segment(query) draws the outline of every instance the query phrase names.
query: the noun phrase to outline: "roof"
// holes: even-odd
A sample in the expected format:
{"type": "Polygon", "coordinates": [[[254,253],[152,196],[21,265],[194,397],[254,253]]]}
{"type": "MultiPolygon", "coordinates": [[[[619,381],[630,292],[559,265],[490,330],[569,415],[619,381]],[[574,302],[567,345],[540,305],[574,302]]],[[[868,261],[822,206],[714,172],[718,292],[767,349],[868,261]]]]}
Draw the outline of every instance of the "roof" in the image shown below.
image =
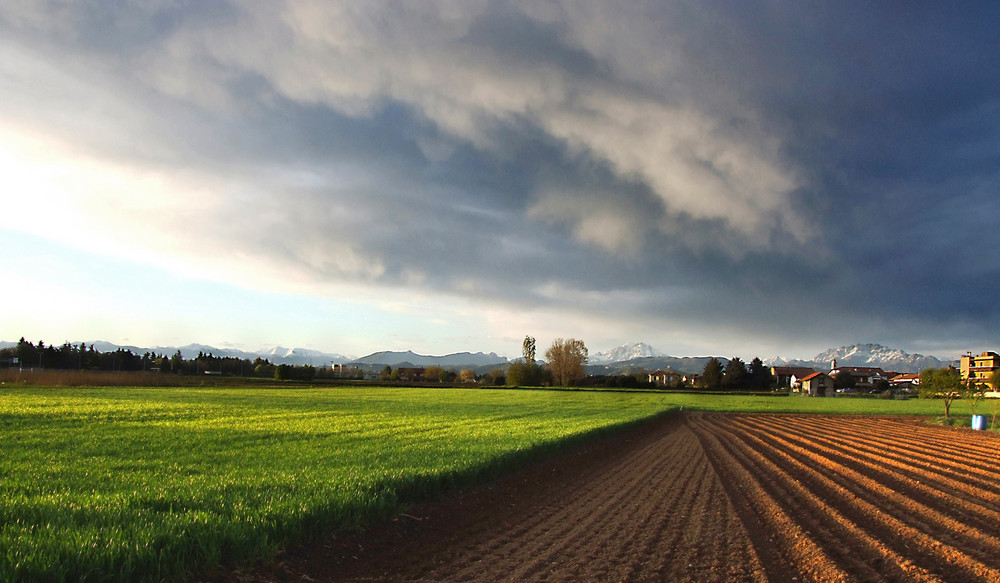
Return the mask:
{"type": "Polygon", "coordinates": [[[886,371],[878,367],[863,367],[841,366],[834,369],[840,372],[846,372],[854,374],[872,375],[877,374],[883,375],[886,371]]]}
{"type": "Polygon", "coordinates": [[[794,375],[799,376],[814,373],[815,369],[807,367],[775,366],[771,367],[772,374],[786,376],[794,375]]]}
{"type": "Polygon", "coordinates": [[[802,379],[803,382],[811,380],[820,376],[821,375],[829,377],[830,376],[826,373],[821,371],[820,372],[816,372],[802,379]]]}

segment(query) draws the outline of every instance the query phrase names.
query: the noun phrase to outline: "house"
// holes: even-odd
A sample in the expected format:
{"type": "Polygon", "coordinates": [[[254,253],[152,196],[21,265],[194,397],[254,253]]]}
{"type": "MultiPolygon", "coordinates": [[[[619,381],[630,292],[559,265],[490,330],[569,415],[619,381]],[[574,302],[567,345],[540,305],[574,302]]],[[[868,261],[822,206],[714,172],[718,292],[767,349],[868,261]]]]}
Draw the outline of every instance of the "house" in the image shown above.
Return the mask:
{"type": "Polygon", "coordinates": [[[801,391],[811,396],[832,396],[835,394],[834,389],[834,381],[832,375],[822,372],[816,372],[807,376],[801,380],[801,391]]]}
{"type": "Polygon", "coordinates": [[[917,386],[920,382],[920,373],[901,373],[903,374],[898,374],[889,379],[890,385],[894,388],[905,388],[917,386]]]}
{"type": "Polygon", "coordinates": [[[406,367],[397,368],[399,380],[412,382],[417,381],[422,381],[426,368],[406,367]]]}
{"type": "Polygon", "coordinates": [[[678,384],[682,381],[682,375],[674,371],[670,370],[666,371],[659,369],[654,372],[649,374],[649,382],[658,386],[672,386],[678,384]]]}
{"type": "Polygon", "coordinates": [[[846,372],[852,376],[854,380],[854,385],[858,390],[869,391],[874,387],[875,382],[881,379],[888,379],[888,375],[883,369],[876,367],[853,367],[845,366],[837,367],[834,360],[832,369],[829,373],[829,376],[834,377],[846,372]]]}
{"type": "Polygon", "coordinates": [[[920,373],[898,373],[892,375],[889,381],[891,391],[895,394],[911,395],[917,393],[920,382],[920,373]]]}
{"type": "Polygon", "coordinates": [[[771,374],[776,380],[778,387],[788,387],[795,391],[800,390],[800,380],[816,372],[813,368],[802,367],[772,366],[770,370],[771,374]]]}
{"type": "Polygon", "coordinates": [[[960,371],[962,379],[967,381],[971,380],[977,383],[986,385],[994,391],[1000,390],[1000,388],[993,385],[990,381],[993,373],[1000,368],[1000,355],[994,352],[984,352],[978,356],[973,356],[970,352],[962,356],[960,362],[960,371]]]}

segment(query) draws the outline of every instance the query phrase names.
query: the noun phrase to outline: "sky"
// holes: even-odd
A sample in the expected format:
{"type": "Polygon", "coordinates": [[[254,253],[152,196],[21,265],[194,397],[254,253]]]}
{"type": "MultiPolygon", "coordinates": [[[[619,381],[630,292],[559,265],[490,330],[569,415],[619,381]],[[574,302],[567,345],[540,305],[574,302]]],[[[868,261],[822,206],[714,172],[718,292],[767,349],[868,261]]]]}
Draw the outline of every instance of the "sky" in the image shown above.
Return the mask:
{"type": "Polygon", "coordinates": [[[0,11],[0,340],[105,341],[147,347],[198,343],[252,350],[279,344],[358,356],[381,350],[409,350],[430,355],[481,351],[516,357],[527,334],[542,350],[556,338],[581,338],[593,353],[640,340],[669,355],[809,358],[830,347],[870,342],[943,358],[1000,347],[1000,23],[1000,6],[989,2],[615,1],[447,1],[171,0],[138,2],[3,1],[0,11]]]}

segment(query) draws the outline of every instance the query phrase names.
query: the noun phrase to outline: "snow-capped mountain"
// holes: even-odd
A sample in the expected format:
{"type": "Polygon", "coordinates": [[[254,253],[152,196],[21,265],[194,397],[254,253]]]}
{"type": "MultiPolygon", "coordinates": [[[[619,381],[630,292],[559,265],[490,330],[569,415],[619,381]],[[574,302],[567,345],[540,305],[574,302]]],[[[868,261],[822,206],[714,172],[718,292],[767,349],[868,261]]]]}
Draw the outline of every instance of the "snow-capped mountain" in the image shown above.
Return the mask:
{"type": "Polygon", "coordinates": [[[830,363],[835,359],[840,366],[868,366],[879,367],[885,370],[893,370],[911,372],[918,372],[929,367],[939,368],[947,366],[948,362],[943,361],[935,357],[918,354],[909,354],[901,350],[889,348],[878,344],[860,344],[828,350],[816,356],[813,361],[830,363]]]}
{"type": "Polygon", "coordinates": [[[509,363],[508,359],[493,353],[484,353],[480,352],[474,353],[466,352],[456,353],[443,356],[432,356],[420,355],[410,351],[401,352],[389,351],[382,351],[358,359],[348,364],[388,366],[397,367],[401,365],[418,366],[429,366],[458,367],[462,366],[475,367],[509,363]]]}
{"type": "Polygon", "coordinates": [[[826,370],[830,368],[834,360],[841,366],[877,367],[887,371],[906,372],[919,372],[929,367],[940,368],[947,366],[953,362],[919,354],[910,354],[898,349],[889,348],[878,344],[869,343],[832,348],[817,355],[810,361],[795,360],[787,361],[778,357],[768,360],[768,364],[774,366],[800,366],[811,367],[817,370],[826,370]]]}
{"type": "Polygon", "coordinates": [[[595,365],[619,362],[641,358],[663,356],[651,346],[642,342],[625,344],[608,351],[596,352],[589,355],[589,363],[595,365]]]}
{"type": "Polygon", "coordinates": [[[302,348],[287,348],[279,346],[258,350],[255,354],[261,357],[280,364],[297,364],[328,365],[332,362],[342,363],[352,359],[342,354],[326,353],[319,351],[302,348]]]}

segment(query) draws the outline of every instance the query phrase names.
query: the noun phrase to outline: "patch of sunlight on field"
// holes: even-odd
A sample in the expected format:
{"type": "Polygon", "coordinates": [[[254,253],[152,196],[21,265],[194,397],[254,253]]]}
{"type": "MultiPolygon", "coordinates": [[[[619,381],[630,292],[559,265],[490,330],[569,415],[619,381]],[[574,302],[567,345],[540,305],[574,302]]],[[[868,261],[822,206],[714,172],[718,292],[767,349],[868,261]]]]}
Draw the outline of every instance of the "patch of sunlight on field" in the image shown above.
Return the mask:
{"type": "Polygon", "coordinates": [[[449,488],[480,480],[534,455],[586,435],[660,414],[674,406],[663,394],[454,389],[318,388],[303,389],[21,388],[0,390],[0,436],[5,451],[0,463],[0,580],[138,580],[167,578],[227,561],[245,561],[272,555],[278,546],[318,531],[353,527],[397,508],[400,503],[439,495],[449,488]]]}

